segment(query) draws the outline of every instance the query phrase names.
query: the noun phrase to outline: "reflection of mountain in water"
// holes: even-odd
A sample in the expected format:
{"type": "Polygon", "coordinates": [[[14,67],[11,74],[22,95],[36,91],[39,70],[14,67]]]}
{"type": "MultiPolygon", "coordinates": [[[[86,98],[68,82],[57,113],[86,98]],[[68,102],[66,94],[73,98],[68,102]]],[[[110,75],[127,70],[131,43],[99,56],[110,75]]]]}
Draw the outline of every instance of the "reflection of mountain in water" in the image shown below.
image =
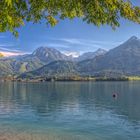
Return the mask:
{"type": "Polygon", "coordinates": [[[26,107],[31,110],[33,110],[32,113],[35,112],[37,116],[44,117],[58,116],[61,117],[65,115],[71,115],[71,117],[77,117],[74,115],[79,115],[78,119],[82,119],[82,118],[85,114],[94,115],[98,112],[98,115],[102,115],[106,112],[110,112],[116,116],[120,116],[132,121],[140,121],[140,114],[139,110],[140,102],[139,104],[140,96],[139,92],[140,88],[137,82],[135,84],[130,82],[125,82],[127,83],[121,82],[113,83],[109,82],[85,83],[80,82],[64,83],[59,83],[46,83],[40,84],[32,83],[34,84],[18,83],[12,83],[6,84],[2,83],[0,86],[0,102],[2,109],[0,108],[2,112],[7,110],[22,111],[26,112],[26,107]],[[113,91],[118,93],[118,98],[113,100],[112,96],[113,91]]]}

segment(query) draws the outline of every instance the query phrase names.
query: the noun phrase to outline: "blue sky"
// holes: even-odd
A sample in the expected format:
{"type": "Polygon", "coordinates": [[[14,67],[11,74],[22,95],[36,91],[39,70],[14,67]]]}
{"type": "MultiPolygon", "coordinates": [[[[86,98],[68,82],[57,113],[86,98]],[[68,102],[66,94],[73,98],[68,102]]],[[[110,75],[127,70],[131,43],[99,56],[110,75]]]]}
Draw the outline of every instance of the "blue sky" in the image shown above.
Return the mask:
{"type": "Polygon", "coordinates": [[[131,22],[126,20],[120,20],[121,26],[114,31],[111,27],[108,26],[96,27],[95,26],[90,24],[90,25],[84,22],[80,19],[76,19],[72,20],[68,20],[60,21],[54,28],[46,26],[48,25],[43,24],[39,24],[25,23],[25,26],[19,29],[19,38],[17,39],[10,33],[0,33],[0,51],[3,52],[7,52],[13,54],[30,53],[40,46],[44,46],[51,47],[55,48],[67,54],[71,54],[76,55],[80,54],[84,52],[93,51],[97,50],[99,48],[103,48],[107,50],[108,50],[117,46],[128,39],[132,36],[134,35],[140,38],[140,25],[131,22]]]}

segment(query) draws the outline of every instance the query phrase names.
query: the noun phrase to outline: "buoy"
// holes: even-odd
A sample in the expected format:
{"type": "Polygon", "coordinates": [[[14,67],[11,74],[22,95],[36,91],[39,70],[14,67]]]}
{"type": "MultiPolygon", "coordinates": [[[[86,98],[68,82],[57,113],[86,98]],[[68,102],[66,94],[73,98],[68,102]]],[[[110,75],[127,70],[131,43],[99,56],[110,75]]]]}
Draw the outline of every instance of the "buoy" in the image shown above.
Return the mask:
{"type": "Polygon", "coordinates": [[[113,93],[112,97],[115,98],[117,98],[117,93],[113,93]]]}

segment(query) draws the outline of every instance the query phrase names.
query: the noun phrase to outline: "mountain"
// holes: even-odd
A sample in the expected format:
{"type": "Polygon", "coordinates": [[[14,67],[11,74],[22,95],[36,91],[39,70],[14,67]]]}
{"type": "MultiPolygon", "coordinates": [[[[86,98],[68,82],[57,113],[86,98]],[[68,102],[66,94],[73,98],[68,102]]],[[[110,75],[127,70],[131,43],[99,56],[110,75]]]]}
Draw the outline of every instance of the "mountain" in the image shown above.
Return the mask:
{"type": "Polygon", "coordinates": [[[83,61],[88,59],[92,59],[98,56],[103,55],[108,51],[105,50],[100,48],[94,52],[87,52],[81,55],[77,58],[75,59],[78,61],[83,61]]]}
{"type": "Polygon", "coordinates": [[[58,51],[58,50],[46,47],[41,47],[37,49],[31,54],[29,54],[12,58],[1,58],[0,61],[0,74],[1,76],[6,75],[6,76],[12,74],[21,75],[21,77],[32,77],[41,76],[45,77],[52,76],[70,76],[74,75],[89,76],[105,76],[116,77],[124,75],[135,75],[139,76],[140,74],[140,41],[137,37],[133,36],[128,40],[117,47],[106,52],[105,50],[100,49],[95,52],[92,52],[86,53],[79,57],[79,60],[74,60],[58,51]]]}
{"type": "Polygon", "coordinates": [[[77,75],[78,73],[77,66],[75,62],[62,60],[57,60],[59,61],[54,61],[34,71],[29,72],[21,74],[22,79],[23,78],[28,77],[36,77],[38,76],[45,77],[43,76],[48,77],[57,76],[62,77],[60,76],[67,77],[74,75],[77,75]]]}
{"type": "Polygon", "coordinates": [[[0,59],[0,76],[7,76],[13,73],[13,68],[11,64],[11,61],[9,60],[0,59]]]}
{"type": "MultiPolygon", "coordinates": [[[[0,75],[9,74],[20,74],[31,71],[36,70],[41,67],[55,61],[62,60],[69,61],[74,59],[70,57],[65,55],[59,51],[53,48],[43,47],[39,47],[31,54],[9,58],[0,59],[0,67],[1,71],[0,75]]],[[[101,52],[101,50],[99,51],[98,49],[97,53],[101,52]]],[[[94,54],[95,56],[95,53],[94,54]]]]}
{"type": "Polygon", "coordinates": [[[39,75],[43,76],[58,75],[56,76],[61,75],[59,76],[70,74],[77,74],[83,76],[99,76],[116,77],[124,75],[140,75],[140,39],[138,39],[138,38],[134,36],[122,44],[115,48],[109,51],[102,55],[98,55],[90,59],[90,55],[88,55],[87,59],[77,62],[71,62],[66,60],[60,61],[54,61],[34,71],[28,73],[28,75],[39,76],[39,75]]]}
{"type": "Polygon", "coordinates": [[[17,73],[21,73],[30,71],[35,70],[39,68],[44,65],[49,64],[51,62],[58,60],[68,60],[68,57],[63,54],[57,50],[52,48],[44,47],[40,47],[38,48],[31,54],[19,57],[17,58],[19,59],[15,59],[13,63],[14,69],[15,69],[17,73]]]}
{"type": "Polygon", "coordinates": [[[106,55],[100,56],[90,60],[86,60],[80,63],[79,62],[79,66],[81,70],[81,72],[91,74],[109,73],[115,73],[129,75],[140,75],[140,39],[138,39],[138,38],[134,36],[119,46],[113,49],[112,49],[105,54],[106,55]]]}
{"type": "Polygon", "coordinates": [[[7,72],[8,70],[9,74],[20,74],[26,72],[35,70],[45,65],[50,63],[51,62],[58,60],[69,60],[69,57],[68,57],[57,50],[52,48],[45,47],[41,47],[37,49],[31,54],[23,55],[24,56],[19,56],[11,58],[6,58],[0,59],[0,68],[2,71],[1,70],[0,75],[6,74],[7,76],[7,72]],[[5,70],[6,69],[6,72],[5,70]]]}
{"type": "MultiPolygon", "coordinates": [[[[35,52],[34,50],[33,55],[37,56],[38,57],[42,60],[44,61],[46,59],[47,61],[48,57],[50,61],[51,60],[50,63],[49,63],[34,71],[29,72],[22,74],[22,77],[42,76],[52,76],[56,75],[63,76],[61,75],[66,76],[75,75],[79,74],[77,64],[77,59],[75,62],[69,60],[74,60],[68,56],[68,57],[62,54],[56,50],[54,49],[50,49],[49,47],[50,53],[47,48],[40,47],[42,48],[38,48],[35,52]],[[49,55],[54,59],[50,59],[49,55]],[[47,53],[46,55],[46,51],[47,49],[47,53]]],[[[89,52],[82,55],[80,56],[78,61],[86,59],[96,58],[94,57],[98,56],[103,55],[107,52],[106,51],[102,49],[98,49],[97,51],[93,52],[89,52]]]]}
{"type": "Polygon", "coordinates": [[[32,53],[33,58],[34,56],[38,58],[42,61],[46,61],[44,62],[49,63],[53,61],[60,60],[68,60],[68,57],[67,56],[63,54],[59,51],[53,48],[43,47],[41,47],[37,49],[32,53]]]}

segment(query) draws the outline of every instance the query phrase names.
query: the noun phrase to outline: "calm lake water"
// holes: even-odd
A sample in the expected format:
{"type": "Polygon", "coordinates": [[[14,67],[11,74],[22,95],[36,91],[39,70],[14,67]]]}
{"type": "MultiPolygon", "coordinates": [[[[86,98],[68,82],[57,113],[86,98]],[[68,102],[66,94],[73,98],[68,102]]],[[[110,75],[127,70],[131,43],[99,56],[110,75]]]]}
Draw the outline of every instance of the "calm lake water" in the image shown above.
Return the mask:
{"type": "Polygon", "coordinates": [[[99,140],[140,140],[140,82],[51,82],[49,83],[0,83],[0,136],[11,137],[10,139],[17,136],[23,135],[28,139],[26,136],[31,136],[37,139],[37,136],[42,137],[42,140],[99,140]],[[112,98],[112,95],[114,92],[118,94],[117,98],[112,98]]]}

